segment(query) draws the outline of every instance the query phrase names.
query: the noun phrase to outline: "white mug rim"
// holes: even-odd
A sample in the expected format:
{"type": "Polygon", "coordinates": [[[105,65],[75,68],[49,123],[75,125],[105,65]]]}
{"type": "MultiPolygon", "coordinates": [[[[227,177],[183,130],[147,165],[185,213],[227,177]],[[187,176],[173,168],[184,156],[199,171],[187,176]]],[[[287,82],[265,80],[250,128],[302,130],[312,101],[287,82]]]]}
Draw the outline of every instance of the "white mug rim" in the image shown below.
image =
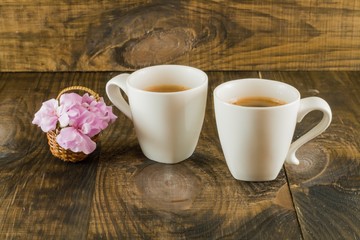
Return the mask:
{"type": "Polygon", "coordinates": [[[130,88],[135,91],[140,92],[144,94],[159,95],[172,95],[183,94],[188,93],[207,86],[208,82],[208,77],[206,73],[200,69],[194,67],[183,65],[169,64],[165,64],[163,65],[156,65],[142,68],[135,71],[131,73],[128,77],[126,81],[128,89],[129,88],[130,88]],[[190,70],[196,72],[201,75],[202,75],[201,79],[201,83],[196,86],[182,91],[170,92],[156,92],[148,91],[142,88],[136,87],[132,82],[137,76],[137,75],[142,73],[151,69],[155,69],[158,68],[158,69],[165,68],[176,68],[181,69],[179,68],[190,70]]]}
{"type": "MultiPolygon", "coordinates": [[[[223,104],[236,109],[257,110],[268,110],[282,108],[295,104],[300,101],[301,97],[300,92],[293,86],[289,84],[282,82],[274,80],[265,79],[259,78],[245,78],[241,79],[236,79],[227,81],[217,86],[214,90],[214,98],[216,99],[223,104]],[[292,91],[296,94],[296,98],[295,98],[291,101],[286,101],[286,103],[281,105],[276,106],[264,107],[257,107],[241,106],[233,104],[228,101],[223,99],[219,96],[219,92],[223,90],[223,88],[229,85],[232,85],[241,82],[245,82],[243,81],[248,81],[268,83],[284,86],[292,91]]],[[[283,99],[278,98],[282,101],[283,99]]]]}

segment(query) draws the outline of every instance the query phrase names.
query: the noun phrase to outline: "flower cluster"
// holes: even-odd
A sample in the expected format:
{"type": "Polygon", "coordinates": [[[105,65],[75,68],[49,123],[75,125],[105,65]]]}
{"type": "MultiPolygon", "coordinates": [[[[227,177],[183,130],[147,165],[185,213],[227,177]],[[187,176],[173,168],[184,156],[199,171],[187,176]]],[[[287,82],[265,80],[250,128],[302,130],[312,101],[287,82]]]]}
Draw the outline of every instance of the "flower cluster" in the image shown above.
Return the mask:
{"type": "Polygon", "coordinates": [[[97,101],[87,93],[82,96],[75,93],[68,93],[61,95],[60,100],[51,99],[43,103],[39,111],[35,113],[35,116],[32,123],[38,125],[45,132],[52,131],[59,127],[60,131],[56,138],[59,145],[65,149],[69,149],[74,152],[82,152],[88,154],[94,151],[96,147],[96,143],[91,138],[98,134],[107,127],[109,123],[114,121],[117,117],[113,114],[111,106],[106,106],[102,97],[99,101],[97,101]]]}

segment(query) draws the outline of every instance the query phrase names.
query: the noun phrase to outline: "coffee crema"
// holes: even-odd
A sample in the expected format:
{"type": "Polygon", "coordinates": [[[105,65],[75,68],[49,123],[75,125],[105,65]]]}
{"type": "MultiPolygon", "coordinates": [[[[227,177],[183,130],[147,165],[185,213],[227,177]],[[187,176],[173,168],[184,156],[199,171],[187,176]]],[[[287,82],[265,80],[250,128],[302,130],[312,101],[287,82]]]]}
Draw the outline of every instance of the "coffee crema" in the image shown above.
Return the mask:
{"type": "Polygon", "coordinates": [[[266,97],[246,97],[244,98],[239,98],[236,100],[231,102],[231,104],[247,107],[271,107],[278,106],[286,104],[286,102],[282,100],[274,98],[266,97]]]}
{"type": "Polygon", "coordinates": [[[155,92],[175,92],[184,91],[190,89],[190,88],[180,85],[163,84],[161,85],[155,85],[145,88],[146,91],[155,92]]]}

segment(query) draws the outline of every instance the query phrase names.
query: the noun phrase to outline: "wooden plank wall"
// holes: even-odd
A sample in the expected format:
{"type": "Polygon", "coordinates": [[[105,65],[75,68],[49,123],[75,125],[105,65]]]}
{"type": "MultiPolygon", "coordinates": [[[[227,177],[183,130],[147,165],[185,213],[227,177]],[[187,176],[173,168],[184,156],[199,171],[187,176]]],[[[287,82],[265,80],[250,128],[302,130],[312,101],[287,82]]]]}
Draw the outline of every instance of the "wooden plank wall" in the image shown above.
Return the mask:
{"type": "Polygon", "coordinates": [[[356,0],[242,0],[222,1],[128,0],[124,1],[98,0],[81,1],[77,0],[2,0],[0,4],[0,71],[115,71],[132,70],[155,64],[182,64],[195,66],[207,71],[220,70],[360,70],[360,1],[356,0]]]}

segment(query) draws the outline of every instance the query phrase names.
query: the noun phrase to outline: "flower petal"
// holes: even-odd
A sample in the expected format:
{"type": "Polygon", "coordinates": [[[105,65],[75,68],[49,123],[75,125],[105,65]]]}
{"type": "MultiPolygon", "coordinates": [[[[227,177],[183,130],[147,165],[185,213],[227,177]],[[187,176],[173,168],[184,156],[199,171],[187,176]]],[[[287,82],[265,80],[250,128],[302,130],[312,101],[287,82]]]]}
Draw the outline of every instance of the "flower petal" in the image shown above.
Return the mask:
{"type": "Polygon", "coordinates": [[[72,127],[62,128],[56,139],[59,145],[65,149],[69,149],[74,152],[84,152],[85,154],[89,154],[95,150],[96,148],[96,142],[92,141],[90,137],[80,132],[75,128],[72,127]]]}
{"type": "Polygon", "coordinates": [[[68,108],[70,108],[74,105],[76,104],[80,104],[82,100],[82,97],[79,95],[75,93],[64,93],[66,94],[62,94],[60,98],[60,105],[62,105],[68,108]]]}
{"type": "Polygon", "coordinates": [[[35,113],[32,123],[38,125],[45,132],[47,132],[56,128],[57,120],[58,120],[57,111],[58,105],[58,101],[54,99],[50,99],[42,104],[42,105],[38,112],[35,113]]]}

